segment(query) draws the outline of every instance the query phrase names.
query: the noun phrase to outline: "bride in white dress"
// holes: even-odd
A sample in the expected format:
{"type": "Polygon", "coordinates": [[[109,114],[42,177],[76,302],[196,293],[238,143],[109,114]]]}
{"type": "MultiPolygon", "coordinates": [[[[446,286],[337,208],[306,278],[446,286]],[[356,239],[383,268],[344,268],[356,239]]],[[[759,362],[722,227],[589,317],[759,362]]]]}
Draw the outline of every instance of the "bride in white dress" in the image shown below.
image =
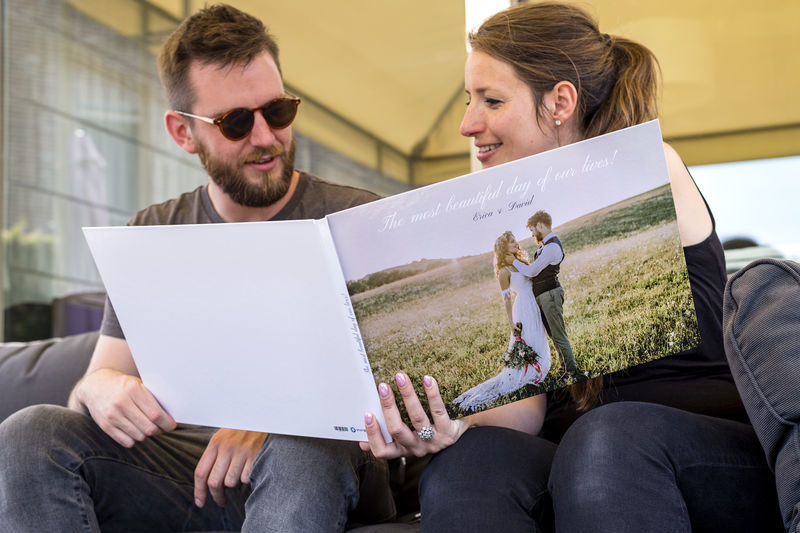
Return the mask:
{"type": "Polygon", "coordinates": [[[533,365],[527,365],[517,368],[506,366],[495,376],[470,389],[454,399],[453,403],[465,410],[474,410],[487,404],[528,384],[539,384],[549,372],[551,362],[549,345],[539,309],[532,290],[532,280],[517,271],[514,266],[505,262],[509,254],[528,264],[527,254],[519,245],[511,231],[506,231],[494,243],[494,265],[509,322],[510,333],[509,350],[515,341],[515,324],[522,323],[522,340],[538,354],[538,369],[533,365]]]}

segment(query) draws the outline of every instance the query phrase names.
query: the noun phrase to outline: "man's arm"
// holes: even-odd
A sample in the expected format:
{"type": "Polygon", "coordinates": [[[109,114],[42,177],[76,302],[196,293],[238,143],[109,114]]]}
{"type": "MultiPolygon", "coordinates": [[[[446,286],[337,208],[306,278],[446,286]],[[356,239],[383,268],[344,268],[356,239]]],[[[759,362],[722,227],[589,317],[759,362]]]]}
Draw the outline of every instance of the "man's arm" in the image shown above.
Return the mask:
{"type": "MultiPolygon", "coordinates": [[[[122,446],[129,447],[151,436],[174,430],[176,426],[174,419],[164,410],[153,395],[142,383],[127,342],[123,339],[101,334],[86,373],[73,389],[68,402],[68,407],[88,414],[110,436],[122,446]]],[[[204,506],[208,492],[219,506],[225,506],[224,487],[234,487],[241,483],[248,483],[254,461],[266,437],[265,433],[220,429],[215,434],[200,459],[195,471],[195,498],[198,506],[204,506]]]]}
{"type": "Polygon", "coordinates": [[[99,427],[122,446],[130,447],[150,436],[175,429],[176,423],[172,418],[161,406],[149,390],[142,384],[127,342],[123,339],[101,334],[98,340],[86,373],[75,386],[68,401],[68,406],[73,409],[90,415],[99,427]]]}
{"type": "Polygon", "coordinates": [[[521,273],[527,277],[532,278],[536,276],[545,268],[551,264],[558,264],[563,258],[563,253],[560,248],[554,241],[544,246],[540,255],[531,265],[527,265],[516,258],[513,262],[514,267],[521,273]]]}

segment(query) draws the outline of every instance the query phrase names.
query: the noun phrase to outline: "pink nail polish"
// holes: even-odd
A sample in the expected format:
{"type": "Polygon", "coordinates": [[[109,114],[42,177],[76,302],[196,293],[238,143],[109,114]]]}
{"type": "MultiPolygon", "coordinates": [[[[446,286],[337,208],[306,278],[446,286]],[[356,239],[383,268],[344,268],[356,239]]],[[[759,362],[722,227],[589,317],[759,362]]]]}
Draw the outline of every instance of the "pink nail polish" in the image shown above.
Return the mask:
{"type": "Polygon", "coordinates": [[[397,373],[395,377],[396,382],[399,387],[403,387],[406,385],[406,381],[405,376],[401,373],[397,373]]]}
{"type": "Polygon", "coordinates": [[[427,375],[423,377],[423,382],[425,387],[427,388],[431,387],[433,382],[431,377],[427,375]]]}
{"type": "Polygon", "coordinates": [[[390,392],[389,389],[388,385],[384,383],[380,383],[378,387],[379,395],[384,398],[388,397],[390,392]]]}
{"type": "Polygon", "coordinates": [[[371,426],[373,422],[373,417],[372,413],[368,412],[366,413],[365,414],[365,420],[366,426],[371,426]]]}

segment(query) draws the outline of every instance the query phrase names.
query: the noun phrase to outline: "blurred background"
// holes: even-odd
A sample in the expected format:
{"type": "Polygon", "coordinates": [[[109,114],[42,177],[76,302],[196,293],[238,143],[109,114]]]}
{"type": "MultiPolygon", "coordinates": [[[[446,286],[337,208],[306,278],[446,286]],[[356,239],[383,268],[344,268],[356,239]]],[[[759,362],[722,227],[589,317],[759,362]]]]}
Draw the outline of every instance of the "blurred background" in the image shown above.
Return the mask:
{"type": "MultiPolygon", "coordinates": [[[[195,157],[185,154],[163,131],[165,105],[154,60],[163,39],[183,18],[206,3],[192,0],[2,0],[0,214],[2,218],[2,340],[27,340],[78,332],[98,326],[103,290],[80,230],[83,225],[122,225],[136,210],[192,189],[208,180],[195,157]]],[[[471,170],[470,142],[457,133],[464,109],[463,69],[466,56],[465,33],[490,14],[510,4],[508,0],[303,1],[231,0],[231,4],[260,17],[278,38],[286,87],[304,99],[294,127],[298,145],[296,167],[331,180],[356,185],[389,195],[467,173],[471,170]]],[[[757,3],[741,0],[651,2],[644,0],[594,0],[577,3],[598,17],[602,31],[640,40],[660,58],[664,81],[661,126],[665,137],[683,156],[715,214],[731,272],[757,256],[800,258],[796,204],[800,189],[800,1],[784,0],[757,3]]]]}

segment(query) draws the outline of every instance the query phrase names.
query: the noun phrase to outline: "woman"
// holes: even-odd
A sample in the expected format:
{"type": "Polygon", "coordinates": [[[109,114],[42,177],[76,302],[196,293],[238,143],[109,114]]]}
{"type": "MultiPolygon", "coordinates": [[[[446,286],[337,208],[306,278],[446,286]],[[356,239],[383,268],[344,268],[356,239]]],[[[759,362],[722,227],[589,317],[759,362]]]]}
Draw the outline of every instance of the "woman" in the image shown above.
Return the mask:
{"type": "MultiPolygon", "coordinates": [[[[553,510],[559,531],[765,531],[774,525],[781,529],[772,476],[732,381],[723,350],[721,327],[722,292],[726,281],[723,251],[705,202],[677,153],[665,144],[665,153],[702,341],[696,349],[572,387],[571,391],[538,396],[452,421],[446,415],[433,377],[423,379],[434,429],[404,373],[395,378],[414,428],[403,425],[390,387],[378,385],[391,443],[384,443],[372,416],[366,415],[369,446],[380,457],[438,452],[427,466],[419,485],[424,529],[439,531],[533,531],[551,526],[553,510]]],[[[649,120],[657,116],[658,67],[652,52],[638,43],[599,32],[596,22],[578,7],[556,3],[520,4],[490,17],[469,38],[472,49],[465,67],[465,85],[469,101],[460,132],[474,139],[482,166],[488,167],[649,120]]]]}
{"type": "Polygon", "coordinates": [[[537,353],[537,359],[534,363],[515,366],[506,364],[497,375],[469,390],[454,399],[454,403],[466,411],[475,410],[485,406],[501,396],[508,394],[528,384],[539,384],[546,376],[550,368],[550,355],[549,346],[540,311],[533,293],[531,279],[521,274],[508,260],[516,258],[528,265],[527,253],[520,247],[511,231],[506,231],[494,242],[494,270],[499,283],[510,328],[509,351],[513,348],[516,339],[520,338],[537,353]]]}

